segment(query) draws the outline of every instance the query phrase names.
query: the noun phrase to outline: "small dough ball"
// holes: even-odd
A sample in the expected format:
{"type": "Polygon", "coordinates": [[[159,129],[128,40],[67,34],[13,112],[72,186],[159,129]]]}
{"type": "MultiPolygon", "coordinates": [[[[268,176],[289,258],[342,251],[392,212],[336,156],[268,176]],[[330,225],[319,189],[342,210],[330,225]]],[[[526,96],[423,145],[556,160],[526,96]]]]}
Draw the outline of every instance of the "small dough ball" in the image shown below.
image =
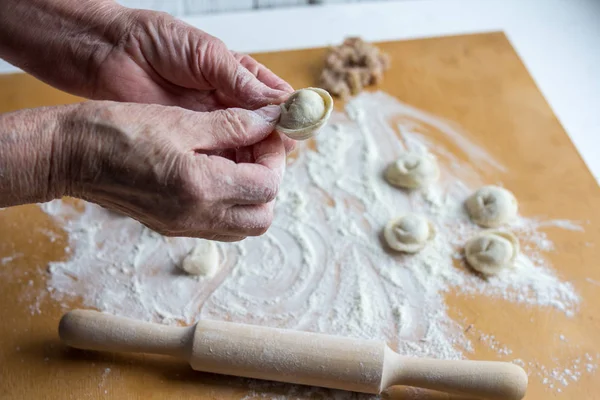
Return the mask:
{"type": "Polygon", "coordinates": [[[403,188],[414,189],[426,186],[436,181],[439,176],[439,169],[435,157],[430,154],[421,154],[406,152],[400,155],[397,160],[389,165],[385,172],[385,178],[391,185],[403,188]]]}
{"type": "Polygon", "coordinates": [[[389,247],[394,250],[409,253],[415,253],[421,250],[429,241],[435,237],[435,228],[425,217],[415,214],[408,214],[390,220],[384,229],[384,237],[389,247]]]}
{"type": "Polygon", "coordinates": [[[199,239],[196,245],[188,254],[184,259],[181,265],[181,269],[191,275],[210,277],[215,275],[219,266],[219,255],[216,243],[215,242],[207,240],[199,239]]]}
{"type": "Polygon", "coordinates": [[[485,231],[468,240],[465,246],[465,254],[467,262],[473,269],[487,275],[495,275],[504,269],[512,267],[519,252],[519,244],[518,240],[512,233],[495,231],[485,231]]]}
{"type": "Polygon", "coordinates": [[[503,188],[497,186],[489,185],[480,188],[467,199],[465,203],[466,208],[471,220],[478,225],[485,227],[496,227],[510,222],[516,218],[518,209],[518,204],[514,195],[509,191],[503,188]]]}
{"type": "Polygon", "coordinates": [[[292,94],[285,103],[281,105],[281,117],[276,129],[282,133],[295,140],[304,140],[314,136],[319,129],[323,127],[329,118],[333,108],[333,100],[327,91],[317,88],[307,88],[296,91],[292,94]]]}

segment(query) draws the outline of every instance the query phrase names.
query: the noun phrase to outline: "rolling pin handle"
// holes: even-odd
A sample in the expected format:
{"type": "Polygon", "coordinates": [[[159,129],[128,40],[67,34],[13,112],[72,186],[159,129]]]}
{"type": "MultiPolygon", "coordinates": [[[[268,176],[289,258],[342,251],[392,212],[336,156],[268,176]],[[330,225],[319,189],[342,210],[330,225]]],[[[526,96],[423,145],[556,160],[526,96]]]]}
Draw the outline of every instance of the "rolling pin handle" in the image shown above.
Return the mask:
{"type": "Polygon", "coordinates": [[[390,386],[399,385],[413,386],[450,393],[465,395],[490,400],[521,400],[525,395],[528,383],[527,373],[520,367],[514,364],[506,362],[455,360],[443,360],[400,356],[388,348],[386,352],[384,364],[384,375],[382,381],[382,390],[390,386]]]}
{"type": "Polygon", "coordinates": [[[138,321],[89,310],[75,310],[67,313],[61,318],[59,325],[59,335],[62,341],[72,347],[87,350],[92,350],[116,352],[138,352],[168,355],[186,359],[193,339],[194,327],[174,327],[138,321]]]}

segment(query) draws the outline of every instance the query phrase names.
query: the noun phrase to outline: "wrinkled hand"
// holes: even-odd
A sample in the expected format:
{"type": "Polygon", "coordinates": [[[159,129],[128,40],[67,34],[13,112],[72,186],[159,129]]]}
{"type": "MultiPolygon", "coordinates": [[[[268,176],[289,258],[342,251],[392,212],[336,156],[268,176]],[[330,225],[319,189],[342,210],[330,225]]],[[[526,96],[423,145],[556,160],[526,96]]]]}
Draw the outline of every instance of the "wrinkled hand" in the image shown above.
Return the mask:
{"type": "Polygon", "coordinates": [[[109,99],[132,102],[174,105],[199,111],[208,111],[228,107],[254,109],[268,104],[279,103],[293,90],[287,83],[249,56],[230,52],[222,41],[167,14],[152,11],[125,9],[124,14],[113,22],[114,35],[119,37],[118,43],[104,56],[98,68],[93,98],[109,99]]]}
{"type": "MultiPolygon", "coordinates": [[[[251,110],[270,104],[279,104],[286,99],[293,90],[290,85],[251,57],[230,51],[222,41],[167,14],[142,10],[131,10],[119,8],[124,15],[113,21],[113,30],[120,39],[113,48],[100,58],[101,62],[97,68],[95,84],[91,98],[178,106],[195,111],[211,111],[232,107],[238,107],[251,110]]],[[[293,147],[294,141],[283,137],[288,151],[293,147]]]]}
{"type": "Polygon", "coordinates": [[[270,116],[251,111],[269,104],[281,104],[292,90],[290,86],[252,58],[231,52],[221,41],[165,14],[125,8],[110,0],[2,0],[0,6],[0,56],[57,88],[87,98],[154,105],[91,102],[87,104],[19,113],[5,118],[4,145],[5,163],[14,173],[0,177],[0,187],[18,188],[21,192],[0,201],[9,205],[32,201],[45,201],[64,195],[77,196],[123,212],[164,234],[234,240],[264,232],[272,218],[273,202],[285,163],[284,149],[291,150],[294,142],[273,131],[280,109],[272,106],[270,116]],[[19,141],[12,140],[14,132],[20,132],[19,141]],[[53,116],[64,114],[59,124],[53,116]],[[35,125],[30,114],[37,116],[35,125]]]}
{"type": "Polygon", "coordinates": [[[195,112],[176,107],[93,101],[79,105],[64,119],[62,132],[57,138],[57,143],[69,143],[57,163],[65,166],[63,193],[85,199],[128,215],[162,234],[174,236],[190,236],[225,241],[233,241],[264,233],[272,222],[274,201],[285,167],[285,150],[280,136],[273,130],[280,113],[278,106],[268,106],[255,111],[234,108],[209,112],[195,112]],[[238,147],[239,151],[225,150],[238,147]]]}

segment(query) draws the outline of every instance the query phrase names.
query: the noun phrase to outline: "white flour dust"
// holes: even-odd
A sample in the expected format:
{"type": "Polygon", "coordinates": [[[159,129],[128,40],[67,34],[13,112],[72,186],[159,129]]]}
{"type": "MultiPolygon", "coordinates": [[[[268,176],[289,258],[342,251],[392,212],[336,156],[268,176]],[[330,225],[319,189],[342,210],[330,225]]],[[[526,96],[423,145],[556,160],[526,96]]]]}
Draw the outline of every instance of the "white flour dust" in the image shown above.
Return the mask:
{"type": "MultiPolygon", "coordinates": [[[[53,298],[64,301],[79,297],[86,306],[119,315],[171,324],[189,324],[204,317],[387,341],[396,350],[409,355],[456,359],[473,349],[463,326],[449,318],[443,295],[450,290],[501,298],[528,306],[550,307],[569,316],[577,311],[579,298],[571,285],[559,279],[543,255],[554,247],[541,229],[547,226],[574,230],[583,229],[574,221],[520,218],[510,229],[519,237],[524,249],[515,269],[485,281],[468,270],[461,261],[461,248],[466,239],[481,229],[470,223],[461,203],[472,190],[485,183],[479,175],[486,171],[505,169],[484,150],[468,140],[455,126],[380,93],[363,93],[348,104],[346,114],[334,113],[330,124],[316,138],[317,151],[301,148],[297,159],[290,164],[277,202],[275,222],[266,235],[234,244],[219,244],[222,263],[220,272],[212,278],[199,279],[182,274],[176,266],[194,245],[195,239],[162,237],[132,220],[86,203],[83,212],[60,200],[45,204],[41,208],[60,222],[69,235],[70,260],[51,263],[48,284],[53,298]],[[382,178],[383,169],[405,148],[418,152],[429,151],[438,157],[442,172],[440,181],[425,191],[406,192],[389,186],[382,178]],[[379,232],[390,218],[411,211],[423,214],[435,224],[438,233],[432,243],[415,255],[392,255],[383,248],[379,232]],[[434,131],[463,152],[460,160],[426,133],[434,131]]],[[[482,333],[487,343],[510,361],[512,350],[497,342],[490,332],[482,333]]],[[[336,397],[345,398],[352,395],[335,392],[336,397]]],[[[586,373],[583,363],[577,374],[586,373]]],[[[587,363],[596,366],[596,357],[587,363]]]]}

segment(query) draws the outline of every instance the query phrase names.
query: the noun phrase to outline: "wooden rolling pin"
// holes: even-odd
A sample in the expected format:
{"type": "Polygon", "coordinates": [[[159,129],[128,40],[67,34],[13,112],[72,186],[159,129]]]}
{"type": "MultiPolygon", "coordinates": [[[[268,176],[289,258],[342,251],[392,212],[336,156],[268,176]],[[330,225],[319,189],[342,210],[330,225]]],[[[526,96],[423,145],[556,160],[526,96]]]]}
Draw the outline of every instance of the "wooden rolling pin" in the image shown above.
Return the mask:
{"type": "Polygon", "coordinates": [[[74,348],[116,352],[139,352],[169,355],[187,360],[193,369],[207,372],[376,394],[391,386],[398,385],[412,386],[494,400],[518,400],[523,398],[529,380],[523,369],[511,363],[478,361],[424,359],[401,356],[393,351],[382,341],[354,339],[327,335],[208,320],[201,321],[191,327],[176,327],[142,322],[93,311],[75,310],[63,315],[59,325],[59,334],[62,341],[74,348]]]}

